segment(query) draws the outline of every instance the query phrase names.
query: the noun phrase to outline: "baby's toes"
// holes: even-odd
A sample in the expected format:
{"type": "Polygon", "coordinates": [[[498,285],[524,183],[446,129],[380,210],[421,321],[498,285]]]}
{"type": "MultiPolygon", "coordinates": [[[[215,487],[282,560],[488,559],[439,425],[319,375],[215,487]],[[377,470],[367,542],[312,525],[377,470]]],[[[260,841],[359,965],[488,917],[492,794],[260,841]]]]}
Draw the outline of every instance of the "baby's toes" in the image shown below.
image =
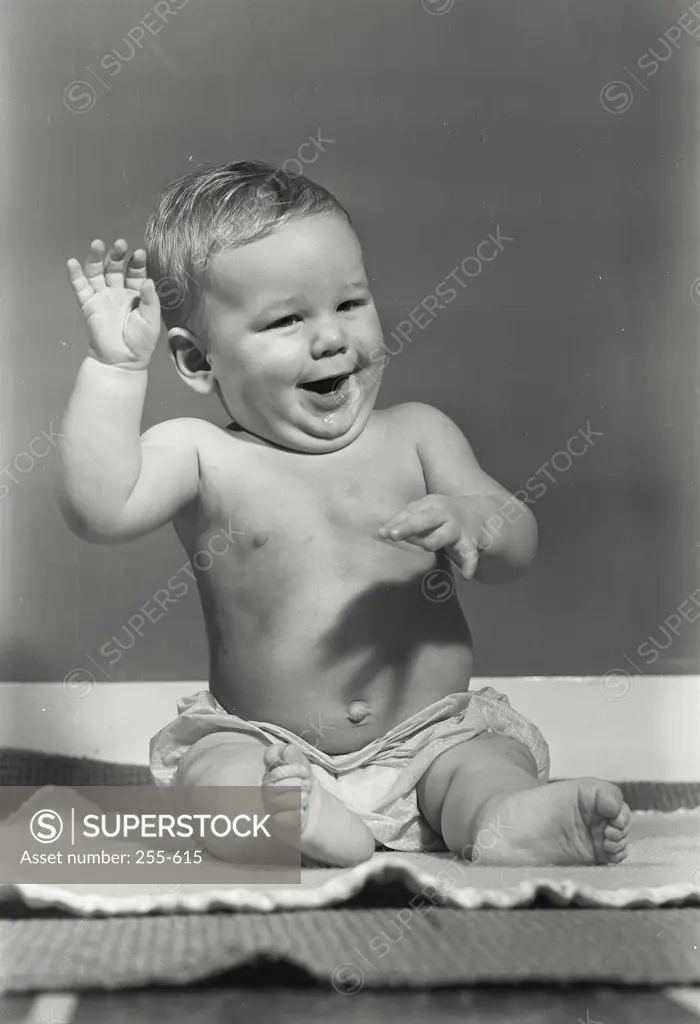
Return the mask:
{"type": "Polygon", "coordinates": [[[615,828],[626,832],[631,820],[631,812],[629,807],[625,802],[622,808],[616,816],[610,820],[609,825],[615,828]]]}
{"type": "Polygon", "coordinates": [[[311,766],[302,751],[292,744],[274,744],[265,751],[264,758],[266,769],[263,781],[266,786],[283,784],[308,786],[312,777],[311,766]]]}
{"type": "Polygon", "coordinates": [[[606,823],[615,821],[623,813],[624,805],[621,789],[614,784],[599,780],[595,780],[592,789],[592,793],[594,805],[591,809],[599,819],[606,819],[606,823]]]}
{"type": "Polygon", "coordinates": [[[280,743],[271,745],[265,749],[263,757],[265,768],[269,771],[279,765],[284,763],[285,760],[284,755],[286,744],[280,743]]]}
{"type": "Polygon", "coordinates": [[[603,842],[603,848],[608,855],[622,852],[627,849],[628,843],[627,839],[625,836],[624,838],[617,840],[605,838],[603,842]]]}
{"type": "Polygon", "coordinates": [[[604,837],[605,841],[618,842],[627,838],[627,829],[618,828],[609,823],[604,827],[604,837]]]}
{"type": "Polygon", "coordinates": [[[277,744],[273,744],[266,749],[264,753],[264,761],[265,767],[269,770],[281,765],[304,765],[307,763],[304,755],[300,749],[294,745],[289,743],[281,743],[277,744]]]}
{"type": "Polygon", "coordinates": [[[295,785],[307,783],[311,777],[311,773],[308,765],[304,763],[299,763],[295,764],[281,764],[268,770],[265,774],[263,781],[265,785],[271,785],[284,784],[295,785]]]}
{"type": "Polygon", "coordinates": [[[626,858],[627,854],[628,839],[626,829],[618,828],[609,824],[604,828],[603,841],[603,848],[606,858],[609,863],[619,863],[626,858]]]}

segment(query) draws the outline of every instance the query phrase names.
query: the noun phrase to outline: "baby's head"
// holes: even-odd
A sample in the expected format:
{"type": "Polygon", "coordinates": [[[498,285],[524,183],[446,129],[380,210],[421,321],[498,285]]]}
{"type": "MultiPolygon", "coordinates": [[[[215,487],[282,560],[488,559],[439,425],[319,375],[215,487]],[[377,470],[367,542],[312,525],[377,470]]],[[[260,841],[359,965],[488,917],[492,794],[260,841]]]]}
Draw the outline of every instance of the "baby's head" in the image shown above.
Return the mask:
{"type": "Polygon", "coordinates": [[[198,393],[217,392],[227,411],[241,428],[261,439],[298,451],[320,454],[344,447],[359,435],[371,414],[381,379],[382,332],[364,268],[361,247],[345,210],[328,191],[300,175],[293,175],[262,162],[241,161],[213,170],[199,170],[171,184],[159,198],[146,230],[149,275],[157,284],[174,362],[182,379],[198,393]]]}

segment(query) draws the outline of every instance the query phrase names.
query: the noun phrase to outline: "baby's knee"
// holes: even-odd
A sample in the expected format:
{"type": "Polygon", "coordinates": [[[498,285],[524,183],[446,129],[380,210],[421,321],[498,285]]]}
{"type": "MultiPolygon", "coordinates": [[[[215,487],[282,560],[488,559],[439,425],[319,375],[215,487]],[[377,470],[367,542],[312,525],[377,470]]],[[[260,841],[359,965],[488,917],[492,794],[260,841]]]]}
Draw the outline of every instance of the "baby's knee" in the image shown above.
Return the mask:
{"type": "Polygon", "coordinates": [[[532,751],[524,741],[515,737],[488,731],[475,738],[472,742],[477,744],[475,749],[479,751],[487,760],[493,759],[502,763],[515,764],[521,767],[527,766],[528,770],[537,772],[537,763],[532,751]]]}
{"type": "MultiPolygon", "coordinates": [[[[244,809],[247,814],[257,808],[264,813],[261,799],[259,809],[257,799],[250,789],[259,789],[264,771],[263,757],[266,746],[253,738],[249,740],[230,733],[218,733],[201,738],[182,757],[175,780],[175,785],[188,790],[186,795],[188,810],[194,814],[203,814],[213,818],[219,816],[230,817],[234,809],[244,809]],[[245,786],[249,791],[243,798],[232,791],[245,786]]],[[[227,863],[256,864],[261,855],[261,841],[255,836],[249,838],[231,831],[221,837],[208,830],[200,845],[210,855],[227,863]]]]}
{"type": "Polygon", "coordinates": [[[182,757],[175,780],[176,785],[185,787],[200,786],[260,786],[264,772],[264,744],[253,738],[244,738],[230,733],[222,732],[206,736],[196,742],[182,757]]]}

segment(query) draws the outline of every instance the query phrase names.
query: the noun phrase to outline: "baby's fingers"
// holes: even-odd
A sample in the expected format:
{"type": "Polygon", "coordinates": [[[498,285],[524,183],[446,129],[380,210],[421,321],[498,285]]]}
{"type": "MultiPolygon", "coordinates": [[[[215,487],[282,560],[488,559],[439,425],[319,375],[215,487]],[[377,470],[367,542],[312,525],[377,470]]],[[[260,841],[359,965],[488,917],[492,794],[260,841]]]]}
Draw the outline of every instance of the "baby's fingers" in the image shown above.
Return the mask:
{"type": "Polygon", "coordinates": [[[478,567],[480,556],[480,551],[473,538],[461,538],[458,542],[453,545],[448,557],[451,563],[467,580],[471,580],[474,576],[478,567]],[[457,561],[453,562],[453,556],[457,561]]]}
{"type": "Polygon", "coordinates": [[[409,513],[404,511],[379,529],[380,536],[396,541],[404,540],[417,534],[423,533],[428,530],[432,530],[444,524],[446,517],[445,510],[434,506],[428,506],[409,513]]]}
{"type": "Polygon", "coordinates": [[[161,317],[160,304],[155,285],[151,279],[147,279],[140,284],[139,304],[137,310],[133,311],[137,313],[151,326],[160,328],[160,321],[161,317]]]}
{"type": "Polygon", "coordinates": [[[451,523],[446,523],[434,530],[411,535],[403,538],[405,542],[429,552],[433,553],[450,546],[455,542],[456,530],[451,523]]]}
{"type": "Polygon", "coordinates": [[[454,543],[458,530],[454,523],[448,522],[424,536],[419,538],[407,538],[410,543],[416,543],[427,551],[436,552],[454,543]]]}
{"type": "Polygon", "coordinates": [[[143,283],[147,276],[146,261],[147,263],[146,253],[142,248],[134,251],[128,263],[125,278],[125,284],[127,288],[139,291],[143,283]]]}
{"type": "Polygon", "coordinates": [[[68,276],[75,294],[81,307],[95,294],[94,289],[85,276],[83,269],[78,260],[72,258],[67,261],[68,276]]]}
{"type": "Polygon", "coordinates": [[[105,289],[107,285],[104,276],[105,246],[101,239],[96,239],[91,244],[88,256],[84,265],[84,275],[95,291],[99,291],[105,289]]]}
{"type": "Polygon", "coordinates": [[[118,239],[112,246],[104,262],[104,275],[107,287],[124,287],[124,261],[128,247],[127,242],[123,239],[118,239]]]}

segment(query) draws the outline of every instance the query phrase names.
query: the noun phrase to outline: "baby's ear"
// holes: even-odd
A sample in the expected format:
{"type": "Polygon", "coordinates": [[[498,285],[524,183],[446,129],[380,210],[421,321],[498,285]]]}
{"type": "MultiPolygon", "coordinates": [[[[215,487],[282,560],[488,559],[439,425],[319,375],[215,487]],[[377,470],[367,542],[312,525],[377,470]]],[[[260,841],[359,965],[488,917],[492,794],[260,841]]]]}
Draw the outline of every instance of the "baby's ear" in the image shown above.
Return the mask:
{"type": "Polygon", "coordinates": [[[191,388],[201,394],[210,394],[214,390],[215,380],[208,357],[195,337],[188,329],[181,327],[176,327],[167,331],[170,354],[177,371],[182,380],[191,388]]]}

